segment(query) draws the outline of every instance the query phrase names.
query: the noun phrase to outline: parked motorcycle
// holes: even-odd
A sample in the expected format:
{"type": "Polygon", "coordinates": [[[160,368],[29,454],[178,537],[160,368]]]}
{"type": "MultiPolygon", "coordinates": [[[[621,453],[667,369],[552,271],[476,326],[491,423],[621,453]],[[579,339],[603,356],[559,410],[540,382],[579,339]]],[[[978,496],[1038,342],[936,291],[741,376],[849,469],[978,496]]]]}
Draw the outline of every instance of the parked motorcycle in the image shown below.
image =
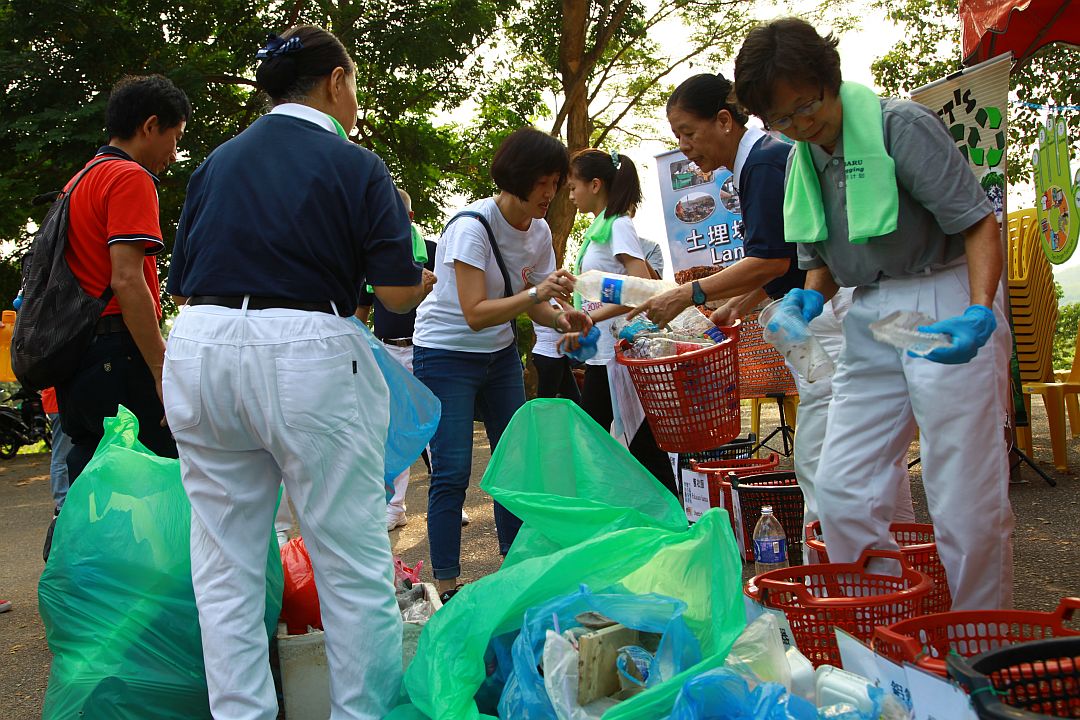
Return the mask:
{"type": "Polygon", "coordinates": [[[13,406],[8,404],[0,404],[0,459],[9,459],[15,456],[23,445],[34,445],[41,441],[45,442],[47,448],[51,448],[52,431],[48,418],[43,409],[40,395],[36,392],[20,388],[20,390],[6,398],[5,403],[17,403],[13,406]]]}

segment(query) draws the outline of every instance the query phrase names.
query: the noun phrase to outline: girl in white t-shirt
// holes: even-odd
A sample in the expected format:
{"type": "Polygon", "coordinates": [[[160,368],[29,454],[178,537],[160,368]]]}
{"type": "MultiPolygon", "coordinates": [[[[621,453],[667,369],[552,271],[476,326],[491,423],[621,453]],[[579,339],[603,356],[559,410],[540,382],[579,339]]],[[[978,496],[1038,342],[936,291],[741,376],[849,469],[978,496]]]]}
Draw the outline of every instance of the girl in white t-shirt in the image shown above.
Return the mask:
{"type": "MultiPolygon", "coordinates": [[[[653,277],[645,260],[645,252],[629,214],[643,197],[636,167],[630,158],[617,152],[607,153],[591,147],[576,153],[571,157],[568,184],[570,196],[580,213],[592,213],[595,218],[585,235],[585,239],[574,264],[574,275],[590,270],[648,278],[653,277]]],[[[582,396],[582,408],[605,429],[610,429],[614,419],[613,405],[610,393],[609,373],[614,362],[614,338],[609,330],[612,319],[629,311],[628,307],[584,301],[581,308],[589,313],[601,331],[597,354],[587,361],[582,396]]],[[[657,447],[647,423],[642,423],[635,435],[633,428],[626,428],[627,435],[633,438],[629,446],[630,452],[663,484],[677,494],[673,473],[667,454],[657,447]]],[[[559,344],[562,349],[572,349],[578,346],[578,333],[567,333],[559,344]]]]}
{"type": "MultiPolygon", "coordinates": [[[[534,322],[565,332],[587,330],[592,325],[585,313],[552,307],[550,299],[569,299],[575,279],[564,270],[556,270],[550,230],[544,217],[568,170],[567,150],[559,140],[534,128],[522,128],[503,140],[492,161],[491,174],[500,191],[496,196],[471,203],[446,228],[437,246],[435,268],[438,283],[418,309],[414,330],[414,375],[440,399],[442,411],[439,425],[430,443],[432,465],[427,522],[432,568],[441,599],[450,600],[460,574],[461,513],[472,470],[473,421],[477,410],[481,414],[493,453],[513,413],[525,402],[523,371],[512,324],[525,311],[534,322]]],[[[506,555],[520,527],[520,519],[495,502],[495,517],[500,553],[506,555]]]]}

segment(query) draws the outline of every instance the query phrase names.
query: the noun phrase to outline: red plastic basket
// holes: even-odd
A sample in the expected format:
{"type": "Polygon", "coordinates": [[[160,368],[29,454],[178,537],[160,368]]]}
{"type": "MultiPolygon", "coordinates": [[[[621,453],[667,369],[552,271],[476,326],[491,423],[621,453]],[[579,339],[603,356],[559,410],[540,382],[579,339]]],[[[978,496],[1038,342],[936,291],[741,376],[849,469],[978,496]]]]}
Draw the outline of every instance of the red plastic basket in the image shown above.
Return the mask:
{"type": "MultiPolygon", "coordinates": [[[[953,604],[945,570],[937,552],[933,525],[918,523],[892,523],[889,529],[910,566],[930,576],[936,586],[927,598],[923,611],[926,615],[949,612],[953,604]]],[[[822,537],[819,520],[806,525],[806,546],[817,553],[821,562],[829,562],[826,546],[822,537]]]]}
{"type": "Polygon", "coordinates": [[[916,616],[920,612],[924,598],[932,589],[932,582],[927,575],[910,567],[901,552],[870,549],[865,551],[858,562],[808,565],[777,569],[752,578],[744,590],[748,596],[767,608],[782,610],[786,615],[798,648],[816,667],[825,664],[840,666],[841,662],[834,629],[839,628],[865,642],[869,642],[876,627],[891,625],[916,616]],[[902,568],[900,576],[882,575],[867,572],[867,564],[873,557],[900,561],[902,568]]]}
{"type": "Polygon", "coordinates": [[[765,458],[747,458],[706,461],[701,462],[691,461],[691,470],[706,475],[709,489],[710,506],[726,509],[730,514],[733,509],[731,498],[731,484],[729,475],[733,474],[738,477],[768,472],[775,469],[779,465],[780,457],[778,453],[772,452],[765,458]]]}
{"type": "Polygon", "coordinates": [[[1056,610],[1051,612],[1004,610],[955,611],[917,617],[874,630],[873,646],[876,651],[898,662],[911,662],[928,671],[946,677],[946,657],[953,652],[964,657],[969,657],[1010,645],[1049,638],[1080,635],[1080,629],[1073,629],[1065,625],[1080,607],[1080,598],[1070,597],[1061,600],[1056,610]]]}
{"type": "Polygon", "coordinates": [[[737,539],[742,547],[745,561],[750,562],[754,560],[752,536],[755,526],[761,516],[763,506],[772,505],[775,516],[785,531],[789,553],[798,548],[801,552],[804,515],[804,499],[795,474],[791,471],[752,474],[741,477],[729,475],[732,491],[732,515],[737,539]]]}
{"type": "Polygon", "coordinates": [[[616,361],[627,368],[658,446],[665,451],[676,453],[700,451],[720,446],[738,436],[741,428],[741,417],[738,390],[738,325],[721,328],[727,338],[714,346],[676,356],[653,359],[638,359],[625,357],[625,340],[616,347],[616,361]]]}

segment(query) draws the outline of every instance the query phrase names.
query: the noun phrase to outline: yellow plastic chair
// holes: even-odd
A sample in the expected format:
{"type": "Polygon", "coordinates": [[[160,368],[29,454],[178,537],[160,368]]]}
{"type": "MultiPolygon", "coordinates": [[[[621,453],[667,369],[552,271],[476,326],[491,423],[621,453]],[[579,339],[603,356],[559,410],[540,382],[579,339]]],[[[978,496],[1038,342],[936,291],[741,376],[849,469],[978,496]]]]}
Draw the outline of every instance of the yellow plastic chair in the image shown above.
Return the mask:
{"type": "Polygon", "coordinates": [[[1051,445],[1054,449],[1055,465],[1061,469],[1067,469],[1067,460],[1063,457],[1059,466],[1058,450],[1060,446],[1063,456],[1066,444],[1065,431],[1066,408],[1073,438],[1080,436],[1080,405],[1077,400],[1077,396],[1080,392],[1080,331],[1078,333],[1072,366],[1064,381],[1024,383],[1022,387],[1026,400],[1031,395],[1037,394],[1042,396],[1050,424],[1051,445]]]}
{"type": "MultiPolygon", "coordinates": [[[[1038,234],[1037,216],[1033,208],[1010,213],[1008,218],[1009,240],[1009,273],[1008,292],[1011,308],[1016,349],[1026,409],[1030,418],[1031,394],[1041,394],[1047,412],[1055,468],[1067,471],[1067,452],[1065,434],[1065,400],[1067,383],[1055,382],[1052,365],[1053,339],[1059,314],[1050,265],[1042,250],[1038,234]]],[[[1017,427],[1017,444],[1027,455],[1032,456],[1031,428],[1017,427]]],[[[1077,386],[1080,389],[1080,365],[1078,365],[1077,386]]]]}

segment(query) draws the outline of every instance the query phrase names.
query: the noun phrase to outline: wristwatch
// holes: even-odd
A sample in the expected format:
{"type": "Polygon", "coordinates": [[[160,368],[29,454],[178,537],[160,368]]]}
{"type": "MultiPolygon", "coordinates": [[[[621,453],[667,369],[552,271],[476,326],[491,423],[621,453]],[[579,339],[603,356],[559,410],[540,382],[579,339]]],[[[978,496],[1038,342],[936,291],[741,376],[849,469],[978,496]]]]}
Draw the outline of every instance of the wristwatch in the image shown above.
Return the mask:
{"type": "Polygon", "coordinates": [[[692,291],[692,301],[694,305],[702,305],[706,303],[707,299],[706,294],[701,287],[699,281],[694,280],[691,285],[692,291]]]}
{"type": "Polygon", "coordinates": [[[541,301],[538,295],[538,289],[534,286],[529,289],[527,294],[534,304],[538,304],[541,301]]]}

